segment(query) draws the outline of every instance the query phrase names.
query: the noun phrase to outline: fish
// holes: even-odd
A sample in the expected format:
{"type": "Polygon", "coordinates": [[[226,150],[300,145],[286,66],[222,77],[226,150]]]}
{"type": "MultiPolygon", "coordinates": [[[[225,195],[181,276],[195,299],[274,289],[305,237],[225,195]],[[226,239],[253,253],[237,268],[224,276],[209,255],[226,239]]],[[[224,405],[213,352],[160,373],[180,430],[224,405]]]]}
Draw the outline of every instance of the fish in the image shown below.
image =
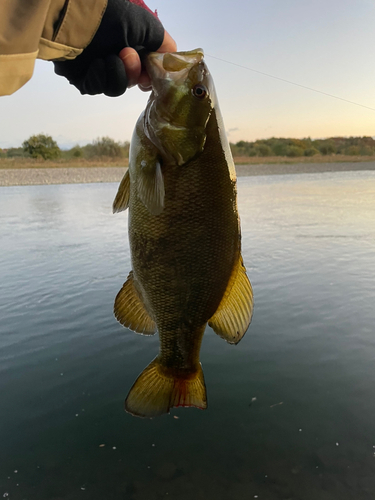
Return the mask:
{"type": "Polygon", "coordinates": [[[144,335],[159,334],[159,353],[138,377],[131,388],[125,401],[125,410],[134,416],[151,418],[167,413],[174,407],[186,407],[207,408],[206,389],[202,367],[199,359],[201,343],[207,324],[221,337],[231,344],[237,344],[248,329],[253,314],[253,292],[241,254],[241,234],[237,203],[236,173],[216,95],[212,76],[205,62],[202,48],[190,51],[148,54],[144,65],[151,79],[152,91],[145,109],[137,121],[131,141],[128,168],[120,184],[113,205],[114,214],[129,209],[128,230],[132,267],[126,281],[115,299],[114,310],[115,317],[124,327],[144,335]]]}

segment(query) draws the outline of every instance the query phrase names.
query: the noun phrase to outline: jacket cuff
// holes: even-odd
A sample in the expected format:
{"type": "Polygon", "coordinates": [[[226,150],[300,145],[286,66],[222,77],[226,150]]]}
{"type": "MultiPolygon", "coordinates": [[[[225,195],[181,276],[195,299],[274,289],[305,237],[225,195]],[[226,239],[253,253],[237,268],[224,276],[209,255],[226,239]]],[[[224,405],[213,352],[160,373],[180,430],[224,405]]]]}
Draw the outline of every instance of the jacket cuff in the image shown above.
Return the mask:
{"type": "Polygon", "coordinates": [[[75,58],[83,52],[83,48],[79,49],[59,43],[54,42],[41,38],[39,44],[39,49],[38,58],[46,60],[57,60],[61,59],[66,60],[70,60],[75,58]]]}
{"type": "Polygon", "coordinates": [[[29,81],[33,74],[36,56],[38,56],[38,51],[22,54],[0,55],[0,96],[8,95],[12,94],[29,81]]]}
{"type": "Polygon", "coordinates": [[[83,49],[87,47],[91,41],[100,25],[102,18],[107,6],[107,0],[84,1],[80,0],[68,0],[65,5],[61,20],[52,40],[55,43],[79,49],[83,49]]]}

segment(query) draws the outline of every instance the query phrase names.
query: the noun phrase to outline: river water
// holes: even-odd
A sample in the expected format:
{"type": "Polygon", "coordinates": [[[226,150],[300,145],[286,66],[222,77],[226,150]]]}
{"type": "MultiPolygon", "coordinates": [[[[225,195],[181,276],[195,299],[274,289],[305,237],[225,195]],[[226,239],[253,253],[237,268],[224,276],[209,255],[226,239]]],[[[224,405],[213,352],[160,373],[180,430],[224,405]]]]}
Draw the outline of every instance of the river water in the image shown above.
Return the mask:
{"type": "Polygon", "coordinates": [[[126,214],[111,215],[111,203],[118,187],[114,184],[0,187],[0,497],[16,500],[160,500],[245,500],[255,498],[271,500],[375,499],[375,172],[356,172],[240,177],[238,183],[244,261],[254,288],[255,310],[252,326],[238,346],[228,345],[207,327],[201,352],[209,403],[207,411],[179,408],[169,415],[151,420],[136,419],[123,411],[123,401],[132,383],[157,352],[158,338],[139,336],[118,325],[112,314],[113,300],[130,270],[126,214]]]}

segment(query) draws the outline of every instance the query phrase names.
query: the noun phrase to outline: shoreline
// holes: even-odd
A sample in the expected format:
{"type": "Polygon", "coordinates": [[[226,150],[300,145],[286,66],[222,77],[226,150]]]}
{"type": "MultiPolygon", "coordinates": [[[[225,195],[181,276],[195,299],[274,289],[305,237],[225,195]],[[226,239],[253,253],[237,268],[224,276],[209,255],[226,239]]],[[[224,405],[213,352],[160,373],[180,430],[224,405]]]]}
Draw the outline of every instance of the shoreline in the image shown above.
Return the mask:
{"type": "MultiPolygon", "coordinates": [[[[105,183],[120,182],[126,170],[126,167],[112,166],[99,167],[101,166],[89,167],[80,167],[29,168],[9,169],[0,169],[0,187],[13,186],[38,185],[65,184],[90,183],[105,183]]],[[[237,177],[249,176],[298,174],[332,172],[357,171],[375,171],[375,160],[374,161],[350,162],[299,163],[278,163],[240,164],[236,165],[237,177]]]]}

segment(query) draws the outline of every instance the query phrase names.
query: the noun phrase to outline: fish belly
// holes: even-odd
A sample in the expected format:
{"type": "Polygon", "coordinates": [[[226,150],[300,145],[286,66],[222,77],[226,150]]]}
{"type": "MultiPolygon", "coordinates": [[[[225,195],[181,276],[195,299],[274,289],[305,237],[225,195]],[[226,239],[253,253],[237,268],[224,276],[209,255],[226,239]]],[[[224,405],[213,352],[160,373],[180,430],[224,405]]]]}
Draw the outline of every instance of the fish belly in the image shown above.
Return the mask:
{"type": "Polygon", "coordinates": [[[152,215],[138,198],[135,182],[131,193],[129,235],[134,275],[150,314],[156,323],[161,339],[161,349],[163,361],[167,366],[191,363],[196,364],[192,358],[196,356],[194,336],[201,337],[202,328],[217,310],[224,293],[234,265],[240,254],[239,222],[236,204],[236,184],[230,177],[223,152],[212,153],[209,142],[202,154],[196,159],[182,166],[166,166],[163,172],[165,189],[165,204],[163,212],[157,216],[152,215]]]}

